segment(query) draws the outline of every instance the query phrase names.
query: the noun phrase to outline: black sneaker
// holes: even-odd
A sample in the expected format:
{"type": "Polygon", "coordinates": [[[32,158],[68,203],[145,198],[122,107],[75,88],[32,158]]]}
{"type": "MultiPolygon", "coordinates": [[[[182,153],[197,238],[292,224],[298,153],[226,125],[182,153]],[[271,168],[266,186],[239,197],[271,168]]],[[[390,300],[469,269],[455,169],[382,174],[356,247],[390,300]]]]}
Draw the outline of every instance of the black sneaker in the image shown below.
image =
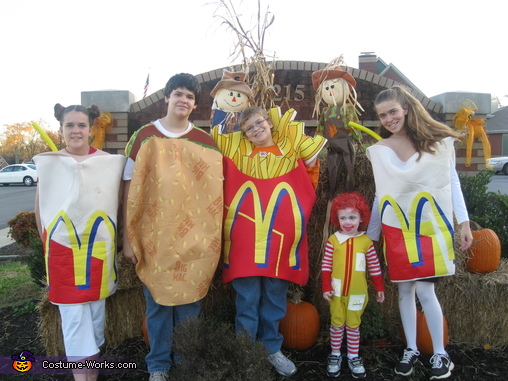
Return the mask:
{"type": "Polygon", "coordinates": [[[454,365],[450,358],[449,358],[448,354],[434,354],[430,360],[431,365],[432,363],[431,375],[430,379],[443,379],[447,378],[451,375],[451,371],[454,369],[454,365]]]}
{"type": "Polygon", "coordinates": [[[404,376],[408,376],[412,374],[414,365],[418,362],[418,357],[421,353],[410,348],[405,348],[402,360],[398,362],[395,368],[395,373],[404,376]]]}
{"type": "Polygon", "coordinates": [[[364,378],[366,377],[366,373],[365,369],[363,365],[363,361],[360,356],[352,359],[348,359],[348,364],[352,374],[353,378],[364,378]]]}
{"type": "Polygon", "coordinates": [[[338,355],[331,354],[328,356],[327,365],[327,375],[330,377],[339,377],[340,373],[342,360],[342,356],[338,355]]]}

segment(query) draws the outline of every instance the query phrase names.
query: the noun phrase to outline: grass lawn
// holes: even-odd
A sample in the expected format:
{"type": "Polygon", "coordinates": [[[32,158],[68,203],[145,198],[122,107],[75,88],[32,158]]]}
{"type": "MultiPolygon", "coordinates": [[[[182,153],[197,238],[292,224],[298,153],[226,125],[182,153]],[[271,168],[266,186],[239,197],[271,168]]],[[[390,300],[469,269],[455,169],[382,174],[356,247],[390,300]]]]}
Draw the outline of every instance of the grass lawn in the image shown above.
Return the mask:
{"type": "Polygon", "coordinates": [[[10,260],[6,261],[0,261],[0,308],[10,306],[14,306],[22,312],[23,309],[33,309],[35,305],[32,301],[39,296],[42,288],[33,282],[29,272],[28,265],[21,260],[10,260]]]}

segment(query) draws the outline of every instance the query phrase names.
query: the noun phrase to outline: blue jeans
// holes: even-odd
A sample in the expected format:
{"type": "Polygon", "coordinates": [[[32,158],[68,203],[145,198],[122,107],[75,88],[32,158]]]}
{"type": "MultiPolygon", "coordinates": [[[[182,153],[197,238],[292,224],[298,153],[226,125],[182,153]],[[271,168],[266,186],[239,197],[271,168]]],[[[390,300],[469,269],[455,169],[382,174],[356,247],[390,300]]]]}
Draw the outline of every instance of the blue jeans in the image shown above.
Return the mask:
{"type": "Polygon", "coordinates": [[[236,292],[236,313],[235,324],[237,333],[245,333],[253,339],[262,342],[270,355],[280,350],[283,341],[283,337],[278,330],[280,320],[284,317],[286,313],[287,293],[289,285],[288,281],[280,279],[259,276],[251,277],[236,278],[231,282],[233,287],[236,292]]]}
{"type": "Polygon", "coordinates": [[[199,301],[188,304],[175,306],[166,306],[156,303],[147,287],[143,284],[143,290],[146,303],[147,328],[150,345],[150,350],[145,359],[149,372],[166,372],[170,370],[173,363],[171,356],[173,340],[173,329],[179,324],[188,318],[198,316],[200,312],[201,308],[199,301]]]}

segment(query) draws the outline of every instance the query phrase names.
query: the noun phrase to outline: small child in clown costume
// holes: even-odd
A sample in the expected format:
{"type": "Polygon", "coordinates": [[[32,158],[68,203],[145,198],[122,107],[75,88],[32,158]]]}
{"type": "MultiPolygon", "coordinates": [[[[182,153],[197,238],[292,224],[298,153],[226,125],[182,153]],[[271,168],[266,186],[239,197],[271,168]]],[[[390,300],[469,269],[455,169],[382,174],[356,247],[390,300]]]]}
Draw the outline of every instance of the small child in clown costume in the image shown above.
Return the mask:
{"type": "Polygon", "coordinates": [[[365,233],[358,228],[367,226],[370,218],[369,208],[363,196],[357,192],[341,193],[332,200],[331,213],[331,221],[339,230],[328,238],[322,263],[322,289],[324,299],[330,302],[330,312],[331,316],[330,337],[332,351],[328,358],[327,367],[328,376],[337,378],[340,374],[342,359],[340,350],[345,330],[347,337],[347,354],[349,367],[354,378],[365,378],[366,374],[362,359],[358,356],[359,349],[361,316],[368,302],[368,288],[366,278],[367,269],[377,294],[376,302],[384,302],[384,284],[379,261],[372,241],[365,233]]]}

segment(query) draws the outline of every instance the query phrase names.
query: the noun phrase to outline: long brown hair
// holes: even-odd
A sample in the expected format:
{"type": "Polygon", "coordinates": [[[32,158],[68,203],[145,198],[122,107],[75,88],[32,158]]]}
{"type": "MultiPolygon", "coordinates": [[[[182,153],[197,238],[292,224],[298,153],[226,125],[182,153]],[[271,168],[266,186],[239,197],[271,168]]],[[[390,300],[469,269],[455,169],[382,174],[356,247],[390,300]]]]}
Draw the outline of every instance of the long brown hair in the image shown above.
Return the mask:
{"type": "MultiPolygon", "coordinates": [[[[420,156],[423,152],[434,153],[437,142],[446,137],[452,137],[456,139],[461,139],[465,135],[463,131],[457,131],[446,125],[432,118],[428,112],[419,101],[406,90],[398,85],[382,91],[377,95],[373,105],[377,107],[380,103],[388,101],[395,101],[408,111],[405,121],[406,134],[413,146],[420,156]]],[[[393,134],[383,127],[380,134],[385,139],[393,134]]]]}

